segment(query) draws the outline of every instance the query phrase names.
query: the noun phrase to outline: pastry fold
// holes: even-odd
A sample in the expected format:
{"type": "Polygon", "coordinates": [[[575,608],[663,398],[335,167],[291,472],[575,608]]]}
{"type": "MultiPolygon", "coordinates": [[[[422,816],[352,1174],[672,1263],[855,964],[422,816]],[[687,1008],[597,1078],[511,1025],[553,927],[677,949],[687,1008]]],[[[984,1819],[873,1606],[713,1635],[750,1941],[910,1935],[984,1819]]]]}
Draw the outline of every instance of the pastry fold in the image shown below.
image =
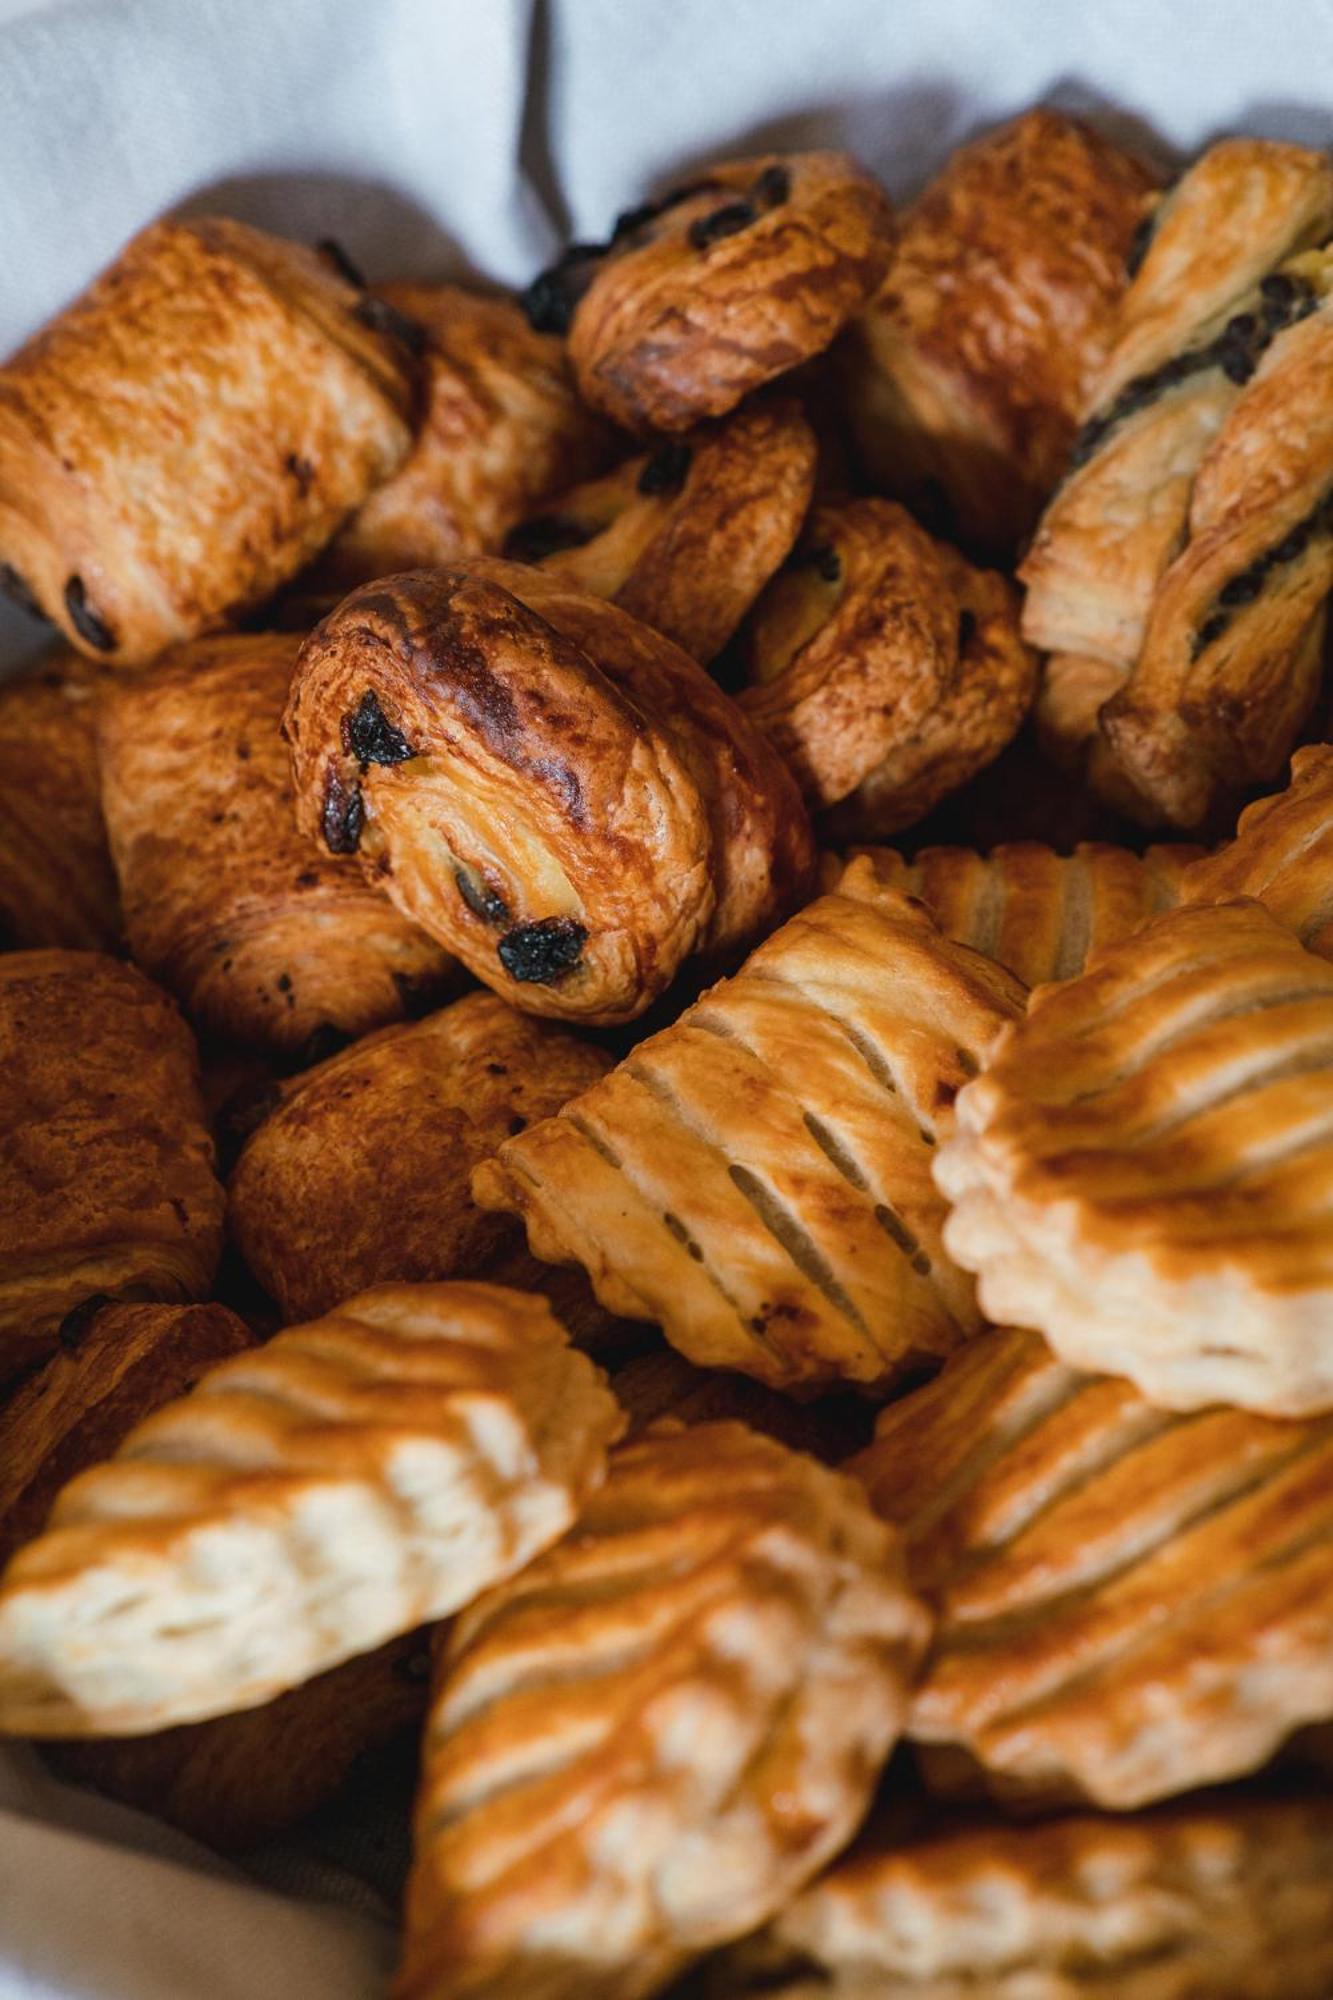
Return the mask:
{"type": "Polygon", "coordinates": [[[96,716],[104,682],[78,655],[62,650],[31,672],[6,680],[0,688],[0,937],[8,945],[115,951],[121,936],[118,890],[102,814],[96,744],[96,716]]]}
{"type": "Polygon", "coordinates": [[[0,368],[0,580],[47,616],[78,649],[118,666],[145,662],[170,644],[233,623],[301,569],[375,486],[396,470],[412,443],[414,330],[351,283],[327,256],[227,219],[158,222],[136,237],[91,288],[0,368]]]}
{"type": "Polygon", "coordinates": [[[664,989],[687,955],[737,953],[799,901],[813,874],[813,841],[790,775],[758,730],[689,657],[617,607],[535,567],[481,558],[363,586],[314,632],[301,651],[287,714],[300,825],[333,852],[357,852],[370,880],[513,1005],[530,1012],[604,1023],[633,1019],[664,989]]]}

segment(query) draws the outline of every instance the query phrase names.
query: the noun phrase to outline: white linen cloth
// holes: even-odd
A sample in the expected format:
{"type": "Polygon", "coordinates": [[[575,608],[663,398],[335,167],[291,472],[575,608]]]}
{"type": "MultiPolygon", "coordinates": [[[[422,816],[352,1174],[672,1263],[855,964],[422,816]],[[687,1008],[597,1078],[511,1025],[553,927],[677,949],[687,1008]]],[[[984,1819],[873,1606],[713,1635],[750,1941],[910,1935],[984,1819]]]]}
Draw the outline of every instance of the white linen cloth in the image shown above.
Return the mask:
{"type": "MultiPolygon", "coordinates": [[[[512,283],[531,275],[566,232],[594,237],[626,206],[717,152],[781,145],[848,144],[903,195],[972,129],[1040,100],[1089,113],[1167,157],[1234,129],[1327,144],[1333,137],[1333,0],[1097,0],[537,0],[0,0],[0,355],[75,294],[133,231],[167,207],[213,208],[307,238],[336,233],[372,276],[468,271],[512,283]]],[[[27,1751],[0,1752],[0,2000],[364,2000],[381,1992],[392,1944],[386,1919],[337,1872],[287,1863],[280,1879],[326,1897],[277,1896],[140,1817],[52,1783],[27,1751]]],[[[0,614],[0,670],[41,642],[30,620],[0,614]]]]}

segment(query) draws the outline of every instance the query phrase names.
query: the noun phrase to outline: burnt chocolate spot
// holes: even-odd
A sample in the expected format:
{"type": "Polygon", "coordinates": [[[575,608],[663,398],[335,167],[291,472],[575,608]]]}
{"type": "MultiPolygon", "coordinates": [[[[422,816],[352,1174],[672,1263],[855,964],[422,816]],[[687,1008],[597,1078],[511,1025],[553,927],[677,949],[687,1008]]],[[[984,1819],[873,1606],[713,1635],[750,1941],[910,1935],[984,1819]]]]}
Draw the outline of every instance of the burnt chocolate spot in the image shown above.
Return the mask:
{"type": "Polygon", "coordinates": [[[45,621],[45,615],[37,599],[23,577],[10,564],[0,563],[0,591],[26,612],[45,621]]]}
{"type": "Polygon", "coordinates": [[[520,304],[533,330],[562,336],[568,333],[576,306],[592,280],[597,263],[604,254],[603,246],[587,242],[570,244],[556,262],[538,275],[520,296],[520,304]]]}
{"type": "Polygon", "coordinates": [[[292,992],[293,982],[289,973],[283,971],[277,978],[275,983],[278,991],[288,995],[292,992]]]}
{"type": "Polygon", "coordinates": [[[354,714],[343,718],[341,731],[344,749],[360,763],[363,772],[372,764],[391,765],[411,759],[416,753],[403,735],[384,715],[374,690],[366,689],[354,714]]]}
{"type": "Polygon", "coordinates": [[[752,198],[766,208],[778,207],[789,199],[791,188],[790,172],[784,165],[774,164],[764,169],[753,184],[752,198]]]}
{"type": "Polygon", "coordinates": [[[85,586],[80,576],[76,574],[70,577],[65,587],[64,602],[72,624],[81,638],[96,650],[104,652],[113,651],[117,644],[116,635],[88,602],[85,586]]]}
{"type": "Polygon", "coordinates": [[[56,1337],[61,1346],[69,1352],[75,1352],[87,1334],[95,1318],[105,1307],[118,1303],[112,1295],[99,1292],[90,1295],[64,1316],[56,1330],[56,1337]]]}
{"type": "Polygon", "coordinates": [[[535,563],[554,553],[584,546],[592,537],[592,531],[584,524],[567,515],[547,514],[534,517],[515,528],[505,540],[503,554],[512,560],[535,563]]]}
{"type": "Polygon", "coordinates": [[[297,888],[306,889],[317,887],[320,878],[317,870],[302,870],[295,879],[297,888]]]}
{"type": "Polygon", "coordinates": [[[646,461],[637,481],[637,490],[642,496],[663,497],[675,495],[681,490],[688,475],[692,459],[691,447],[677,440],[663,443],[646,461]]]}
{"type": "Polygon", "coordinates": [[[352,308],[352,316],[370,330],[395,340],[415,356],[420,357],[426,350],[427,338],[425,330],[420,324],[385,301],[372,296],[365,296],[352,308]]]}
{"type": "Polygon", "coordinates": [[[511,913],[503,898],[478,875],[459,866],[454,868],[454,878],[460,894],[467,907],[481,920],[491,925],[508,924],[511,913]]]}
{"type": "Polygon", "coordinates": [[[359,290],[364,289],[366,282],[364,275],[344,247],[336,238],[328,237],[319,240],[315,246],[320,255],[350,284],[359,290]]]}
{"type": "Polygon", "coordinates": [[[309,492],[315,477],[315,468],[309,460],[295,453],[289,453],[284,461],[286,470],[296,483],[300,497],[304,498],[309,492]]]}
{"type": "Polygon", "coordinates": [[[707,215],[698,218],[691,224],[688,233],[688,241],[693,248],[703,250],[720,240],[742,231],[752,225],[757,218],[756,210],[750,201],[742,199],[725,204],[707,215]]]}
{"type": "Polygon", "coordinates": [[[704,178],[679,185],[660,197],[622,212],[616,219],[610,240],[612,245],[620,244],[626,237],[637,235],[649,224],[679,205],[699,194],[710,191],[718,184],[710,178],[704,178]]]}
{"type": "Polygon", "coordinates": [[[1191,656],[1196,657],[1225,632],[1230,622],[1228,615],[1224,612],[1214,612],[1200,624],[1195,633],[1191,650],[1191,656]]]}
{"type": "Polygon", "coordinates": [[[326,848],[335,855],[356,853],[364,823],[364,806],[359,786],[345,787],[335,767],[331,768],[327,779],[322,817],[322,831],[326,848]]]}
{"type": "Polygon", "coordinates": [[[587,938],[586,927],[571,918],[554,916],[517,926],[500,939],[497,949],[501,963],[512,978],[523,983],[553,984],[578,964],[587,938]]]}

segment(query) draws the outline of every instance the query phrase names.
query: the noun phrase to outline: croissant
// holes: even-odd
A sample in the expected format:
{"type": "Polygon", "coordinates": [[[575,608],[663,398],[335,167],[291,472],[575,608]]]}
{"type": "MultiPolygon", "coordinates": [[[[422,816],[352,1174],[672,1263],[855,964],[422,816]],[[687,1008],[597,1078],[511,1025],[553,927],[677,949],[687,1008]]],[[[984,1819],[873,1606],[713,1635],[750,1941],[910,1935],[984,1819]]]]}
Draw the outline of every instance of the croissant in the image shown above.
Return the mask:
{"type": "Polygon", "coordinates": [[[671,1343],[696,1363],[738,1370],[779,1389],[842,1380],[884,1386],[975,1332],[979,1322],[972,1292],[942,1248],[945,1204],[931,1184],[931,1155],[950,1126],[953,1098],[1008,1020],[1022,1012],[1022,988],[995,964],[942,938],[919,907],[879,886],[865,862],[768,940],[743,967],[557,1114],[507,1142],[472,1175],[478,1204],[520,1214],[535,1253],[550,1262],[581,1262],[608,1310],[659,1323],[671,1343]]]}
{"type": "Polygon", "coordinates": [[[659,445],[602,477],[557,498],[510,534],[505,554],[534,562],[627,610],[705,664],[719,654],[762,587],[793,546],[809,505],[815,473],[816,441],[798,403],[790,397],[750,402],[724,421],[659,445]]]}
{"type": "Polygon", "coordinates": [[[32,672],[0,684],[0,937],[14,946],[115,950],[121,933],[117,883],[108,848],[100,798],[95,721],[102,683],[77,654],[61,652],[32,672]]]}
{"type": "Polygon", "coordinates": [[[223,1194],[213,1174],[213,1146],[204,1124],[193,1039],[169,1000],[135,970],[104,956],[51,949],[0,955],[0,1382],[54,1353],[63,1320],[91,1297],[187,1300],[207,1293],[221,1249],[223,1194]]]}
{"type": "Polygon", "coordinates": [[[138,236],[89,290],[0,369],[0,580],[50,618],[75,647],[116,666],[145,662],[169,644],[236,621],[300,569],[407,453],[411,440],[415,334],[397,314],[355,288],[327,257],[227,219],[158,222],[138,236]]]}
{"type": "Polygon", "coordinates": [[[882,291],[852,325],[840,352],[846,407],[859,455],[877,487],[908,499],[950,537],[993,557],[1009,555],[1031,528],[1064,463],[1089,383],[1103,358],[1136,228],[1154,181],[1141,163],[1081,122],[1045,109],[1030,112],[959,150],[903,217],[900,242],[882,291]]]}
{"type": "Polygon", "coordinates": [[[733,954],[792,907],[813,874],[813,840],[789,774],[761,734],[691,659],[616,607],[534,567],[481,558],[362,587],[311,635],[300,655],[287,714],[300,825],[333,852],[358,852],[369,879],[507,1000],[526,1011],[604,1023],[633,1019],[664,989],[689,953],[733,954]]]}
{"type": "Polygon", "coordinates": [[[603,1074],[612,1060],[601,1050],[517,1012],[489,993],[473,993],[418,1023],[384,1029],[285,1084],[277,1108],[258,1126],[241,1153],[230,1183],[230,1227],[247,1264],[290,1320],[331,1310],[339,1300],[374,1283],[475,1275],[503,1245],[507,1234],[498,1217],[478,1211],[468,1191],[471,1168],[506,1139],[559,1107],[603,1074]]]}
{"type": "Polygon", "coordinates": [[[894,246],[894,222],[890,201],[874,180],[845,153],[815,152],[765,155],[713,165],[687,185],[620,215],[607,244],[575,244],[530,286],[523,299],[531,324],[543,331],[566,333],[580,391],[590,404],[629,430],[676,432],[727,413],[753,391],[824,350],[879,286],[894,246]]]}
{"type": "Polygon", "coordinates": [[[413,446],[402,467],[367,499],[320,559],[315,575],[319,584],[344,589],[374,577],[471,554],[497,551],[509,530],[549,495],[597,472],[610,456],[610,434],[577,399],[562,342],[531,329],[517,303],[451,286],[399,282],[374,288],[372,296],[419,328],[424,335],[425,411],[413,446]]]}
{"type": "Polygon", "coordinates": [[[1037,660],[1019,638],[1017,595],[1000,575],[975,569],[947,545],[934,541],[896,503],[872,498],[815,507],[796,555],[761,596],[746,627],[743,644],[749,681],[739,700],[790,764],[811,806],[837,806],[835,838],[874,838],[911,824],[996,757],[1016,733],[1036,690],[1037,660]]]}
{"type": "Polygon", "coordinates": [[[292,1054],[318,1045],[332,1034],[353,1036],[420,1010],[458,985],[459,969],[433,940],[409,923],[380,892],[297,830],[281,718],[301,640],[293,635],[224,635],[177,650],[148,674],[125,681],[103,700],[99,727],[103,797],[131,951],[138,962],[172,991],[196,1023],[234,1042],[292,1054]]]}

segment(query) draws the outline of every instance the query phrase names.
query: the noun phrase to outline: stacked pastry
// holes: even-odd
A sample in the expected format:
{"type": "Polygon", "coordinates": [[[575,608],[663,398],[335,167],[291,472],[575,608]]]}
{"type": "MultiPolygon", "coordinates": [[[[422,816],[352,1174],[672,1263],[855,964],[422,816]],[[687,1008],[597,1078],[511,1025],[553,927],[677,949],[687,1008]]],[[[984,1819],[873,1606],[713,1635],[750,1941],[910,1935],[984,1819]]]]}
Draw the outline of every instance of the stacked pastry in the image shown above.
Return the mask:
{"type": "Polygon", "coordinates": [[[161,221],[0,371],[0,581],[70,643],[0,699],[0,1732],[33,1740],[62,1772],[241,1852],[369,1786],[414,1825],[397,1994],[413,2000],[644,2000],[651,1995],[1325,2000],[1333,1978],[1333,1811],[1316,1770],[1333,1678],[1333,749],[1298,748],[1286,790],[1248,804],[1315,720],[1333,552],[1333,445],[1320,394],[1333,311],[1333,175],[1321,155],[1260,139],[1223,141],[1160,196],[1146,167],[1082,124],[1043,109],[967,145],[901,218],[866,169],[837,152],[727,159],[570,247],[518,300],[399,280],[370,287],[336,244],[307,249],[226,220],[161,221]]]}

